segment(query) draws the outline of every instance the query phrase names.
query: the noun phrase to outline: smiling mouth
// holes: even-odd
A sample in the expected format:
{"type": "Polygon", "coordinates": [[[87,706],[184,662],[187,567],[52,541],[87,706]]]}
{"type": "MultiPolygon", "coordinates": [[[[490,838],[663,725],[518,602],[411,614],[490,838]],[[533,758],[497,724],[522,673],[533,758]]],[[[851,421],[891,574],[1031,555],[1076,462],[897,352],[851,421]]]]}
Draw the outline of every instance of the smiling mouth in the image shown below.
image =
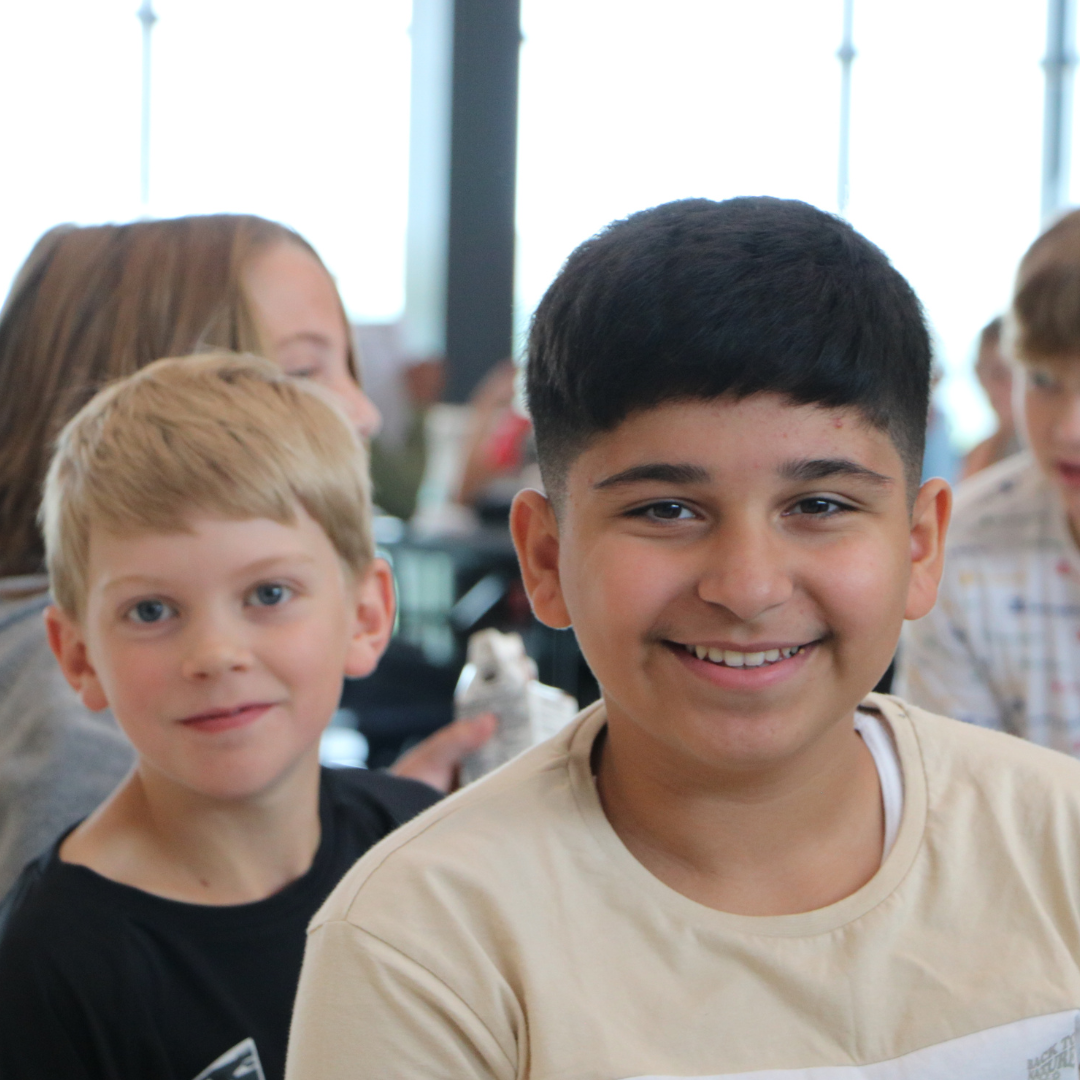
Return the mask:
{"type": "Polygon", "coordinates": [[[813,642],[801,645],[785,646],[750,652],[723,649],[709,646],[674,643],[675,647],[680,648],[699,659],[722,667],[741,668],[767,667],[791,658],[809,648],[813,642]]]}
{"type": "Polygon", "coordinates": [[[186,725],[205,726],[228,726],[234,723],[242,723],[259,715],[271,708],[273,703],[263,702],[247,703],[231,708],[209,710],[205,712],[185,718],[179,722],[186,725]]]}

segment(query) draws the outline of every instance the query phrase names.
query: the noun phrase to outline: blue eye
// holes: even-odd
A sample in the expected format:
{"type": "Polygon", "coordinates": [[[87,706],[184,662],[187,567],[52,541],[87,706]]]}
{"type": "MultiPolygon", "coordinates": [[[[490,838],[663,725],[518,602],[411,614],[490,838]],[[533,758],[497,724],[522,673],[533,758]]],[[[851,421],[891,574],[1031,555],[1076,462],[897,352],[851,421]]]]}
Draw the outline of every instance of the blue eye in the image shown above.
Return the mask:
{"type": "Polygon", "coordinates": [[[127,613],[127,618],[135,622],[145,624],[153,624],[161,622],[175,612],[163,601],[156,599],[148,599],[137,602],[127,613]]]}
{"type": "Polygon", "coordinates": [[[292,596],[292,590],[285,584],[271,582],[260,584],[253,589],[250,598],[255,605],[268,607],[280,605],[292,596]]]}

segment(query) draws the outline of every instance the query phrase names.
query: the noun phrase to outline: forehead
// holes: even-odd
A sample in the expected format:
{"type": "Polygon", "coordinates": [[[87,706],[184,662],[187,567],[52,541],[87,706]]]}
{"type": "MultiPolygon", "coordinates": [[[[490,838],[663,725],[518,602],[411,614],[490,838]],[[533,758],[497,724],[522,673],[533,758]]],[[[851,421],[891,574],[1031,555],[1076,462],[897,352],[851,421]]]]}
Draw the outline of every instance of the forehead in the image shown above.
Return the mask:
{"type": "Polygon", "coordinates": [[[669,403],[634,413],[614,429],[596,436],[573,463],[568,477],[570,488],[593,487],[611,474],[637,465],[659,462],[697,465],[729,486],[733,478],[775,476],[792,463],[824,459],[848,460],[901,482],[903,478],[903,463],[889,435],[871,425],[859,409],[794,404],[777,394],[760,394],[741,399],[723,398],[714,400],[669,403]]]}
{"type": "Polygon", "coordinates": [[[1080,372],[1080,353],[1067,353],[1050,356],[1031,356],[1022,358],[1022,367],[1046,369],[1062,376],[1080,372]]]}
{"type": "Polygon", "coordinates": [[[334,339],[346,337],[347,331],[332,279],[311,253],[294,243],[282,241],[270,245],[255,254],[245,269],[244,283],[258,317],[272,340],[279,341],[298,335],[315,334],[334,339]]]}
{"type": "Polygon", "coordinates": [[[316,558],[335,555],[333,547],[323,529],[298,505],[295,522],[280,522],[264,517],[232,518],[195,511],[172,527],[135,527],[121,531],[92,522],[89,533],[89,576],[104,584],[120,575],[151,573],[162,578],[178,574],[203,578],[239,569],[265,559],[316,558]]]}

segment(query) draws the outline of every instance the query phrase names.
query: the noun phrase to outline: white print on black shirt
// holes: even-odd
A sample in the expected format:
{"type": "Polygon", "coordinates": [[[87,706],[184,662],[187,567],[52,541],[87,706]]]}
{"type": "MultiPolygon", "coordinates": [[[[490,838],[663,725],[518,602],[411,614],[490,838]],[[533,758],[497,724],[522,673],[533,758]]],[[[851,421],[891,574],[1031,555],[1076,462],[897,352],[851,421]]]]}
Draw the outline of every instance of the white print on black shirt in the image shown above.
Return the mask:
{"type": "Polygon", "coordinates": [[[254,1040],[247,1038],[223,1054],[195,1077],[194,1080],[265,1080],[264,1074],[254,1040]]]}

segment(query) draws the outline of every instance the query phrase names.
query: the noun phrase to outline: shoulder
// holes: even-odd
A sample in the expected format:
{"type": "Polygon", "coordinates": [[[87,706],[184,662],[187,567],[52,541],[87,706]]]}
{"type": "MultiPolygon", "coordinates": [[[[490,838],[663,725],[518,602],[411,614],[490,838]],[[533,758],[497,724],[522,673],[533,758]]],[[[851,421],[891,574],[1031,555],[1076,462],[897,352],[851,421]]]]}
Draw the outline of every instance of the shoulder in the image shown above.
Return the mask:
{"type": "Polygon", "coordinates": [[[603,724],[602,708],[597,705],[585,710],[565,730],[486,777],[436,804],[371,849],[341,881],[311,925],[340,920],[361,924],[384,911],[400,911],[404,896],[422,904],[425,896],[435,897],[451,880],[457,893],[529,889],[528,876],[544,862],[540,850],[557,844],[565,851],[574,847],[573,834],[582,832],[570,766],[572,757],[579,756],[603,724]]]}
{"type": "Polygon", "coordinates": [[[388,819],[392,828],[403,824],[442,799],[442,793],[424,783],[396,776],[386,771],[357,768],[324,768],[321,773],[323,789],[333,806],[347,813],[375,810],[388,819]]]}
{"type": "Polygon", "coordinates": [[[61,862],[57,854],[60,841],[24,869],[0,905],[0,983],[14,989],[16,985],[54,981],[71,982],[72,973],[93,970],[102,978],[117,967],[124,950],[118,948],[126,921],[126,910],[116,897],[102,897],[100,887],[113,885],[84,869],[61,862]]]}
{"type": "Polygon", "coordinates": [[[1026,827],[1038,824],[1067,830],[1071,842],[1080,849],[1080,760],[1006,733],[934,714],[898,698],[886,695],[870,695],[870,700],[894,723],[899,714],[910,722],[925,771],[930,805],[940,811],[978,804],[980,814],[1026,827]]]}
{"type": "Polygon", "coordinates": [[[1023,452],[1006,459],[963,482],[957,487],[948,543],[950,554],[954,555],[967,549],[982,550],[1027,545],[1048,529],[1048,515],[1052,513],[1055,505],[1051,488],[1029,452],[1023,452]]]}

